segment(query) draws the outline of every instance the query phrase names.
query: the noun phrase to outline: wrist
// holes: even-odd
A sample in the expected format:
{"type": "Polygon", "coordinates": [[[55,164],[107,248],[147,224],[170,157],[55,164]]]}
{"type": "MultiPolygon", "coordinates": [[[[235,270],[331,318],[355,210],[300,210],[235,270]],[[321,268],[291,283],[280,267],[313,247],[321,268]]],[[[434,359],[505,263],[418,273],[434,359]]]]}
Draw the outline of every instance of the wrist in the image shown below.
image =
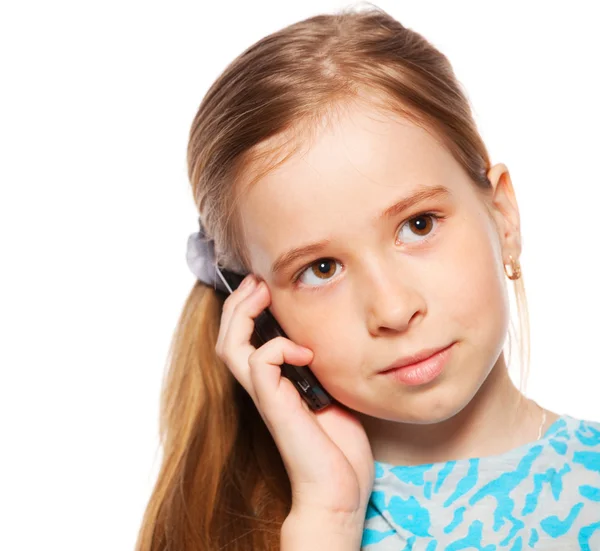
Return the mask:
{"type": "Polygon", "coordinates": [[[324,514],[291,512],[283,523],[281,531],[281,551],[311,551],[316,548],[331,551],[360,551],[365,519],[364,514],[338,513],[328,513],[324,514]]]}

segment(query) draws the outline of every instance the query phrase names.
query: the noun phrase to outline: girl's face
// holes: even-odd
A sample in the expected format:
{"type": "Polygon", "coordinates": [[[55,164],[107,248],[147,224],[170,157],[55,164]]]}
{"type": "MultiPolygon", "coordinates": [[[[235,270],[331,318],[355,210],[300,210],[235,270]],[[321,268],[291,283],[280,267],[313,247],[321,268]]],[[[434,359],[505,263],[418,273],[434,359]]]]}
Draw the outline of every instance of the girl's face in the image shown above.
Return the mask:
{"type": "Polygon", "coordinates": [[[432,423],[450,418],[468,404],[487,377],[502,351],[510,317],[502,262],[511,254],[518,258],[518,213],[510,181],[502,164],[491,170],[493,189],[485,194],[478,190],[448,151],[428,132],[405,119],[357,105],[318,132],[307,151],[298,152],[246,190],[239,205],[252,271],[269,285],[272,299],[271,310],[291,340],[315,352],[310,368],[333,397],[350,408],[376,418],[413,423],[432,423]],[[427,384],[405,385],[379,373],[405,356],[453,345],[443,371],[427,384]]]}

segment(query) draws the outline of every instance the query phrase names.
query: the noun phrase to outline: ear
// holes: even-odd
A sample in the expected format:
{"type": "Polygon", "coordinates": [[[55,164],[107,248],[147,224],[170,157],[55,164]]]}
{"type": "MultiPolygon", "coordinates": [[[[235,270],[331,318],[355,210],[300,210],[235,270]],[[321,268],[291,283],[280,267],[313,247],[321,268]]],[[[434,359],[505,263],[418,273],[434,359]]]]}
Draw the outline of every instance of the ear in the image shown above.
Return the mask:
{"type": "Polygon", "coordinates": [[[492,216],[495,221],[502,250],[503,262],[509,264],[509,254],[516,260],[520,257],[521,251],[521,243],[520,220],[519,212],[515,194],[507,167],[502,163],[494,165],[489,171],[487,175],[493,190],[490,209],[492,216]]]}

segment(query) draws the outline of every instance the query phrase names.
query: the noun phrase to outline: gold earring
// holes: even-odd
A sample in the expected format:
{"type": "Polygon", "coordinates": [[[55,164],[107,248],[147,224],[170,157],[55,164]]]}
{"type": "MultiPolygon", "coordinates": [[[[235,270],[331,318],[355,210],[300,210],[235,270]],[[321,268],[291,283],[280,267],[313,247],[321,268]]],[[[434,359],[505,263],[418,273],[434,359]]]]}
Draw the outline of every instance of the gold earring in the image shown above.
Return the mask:
{"type": "Polygon", "coordinates": [[[518,260],[513,259],[512,255],[509,255],[510,267],[510,274],[507,268],[508,264],[504,264],[504,270],[507,277],[512,280],[518,280],[521,276],[521,269],[520,264],[518,260]]]}

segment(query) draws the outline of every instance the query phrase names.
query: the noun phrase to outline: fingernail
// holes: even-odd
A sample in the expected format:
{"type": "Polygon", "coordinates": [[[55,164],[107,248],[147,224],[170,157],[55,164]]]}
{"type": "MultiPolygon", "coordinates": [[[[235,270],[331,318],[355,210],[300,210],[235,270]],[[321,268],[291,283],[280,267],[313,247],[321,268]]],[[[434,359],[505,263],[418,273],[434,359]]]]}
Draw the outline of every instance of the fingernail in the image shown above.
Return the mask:
{"type": "Polygon", "coordinates": [[[239,287],[240,290],[248,289],[253,286],[254,286],[255,282],[255,278],[251,275],[247,275],[242,282],[239,287]]]}
{"type": "Polygon", "coordinates": [[[260,281],[253,290],[253,294],[255,294],[262,291],[264,289],[268,287],[264,281],[260,281]]]}

